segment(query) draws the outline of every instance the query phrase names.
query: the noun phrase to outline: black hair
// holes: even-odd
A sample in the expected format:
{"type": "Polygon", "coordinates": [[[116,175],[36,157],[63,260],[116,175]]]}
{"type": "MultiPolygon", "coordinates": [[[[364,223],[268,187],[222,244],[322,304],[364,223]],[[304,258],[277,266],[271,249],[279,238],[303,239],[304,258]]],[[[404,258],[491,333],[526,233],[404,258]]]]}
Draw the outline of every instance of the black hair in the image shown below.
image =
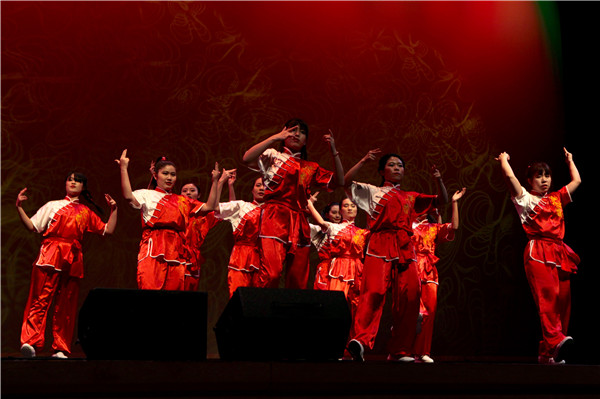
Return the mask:
{"type": "Polygon", "coordinates": [[[189,181],[181,185],[181,188],[179,192],[182,195],[183,186],[184,187],[187,185],[191,185],[195,187],[198,193],[198,196],[200,196],[201,192],[199,184],[194,181],[189,181]]]}
{"type": "MultiPolygon", "coordinates": [[[[284,124],[284,128],[289,128],[293,127],[298,126],[301,133],[303,133],[306,137],[308,139],[309,132],[309,128],[307,124],[302,119],[298,118],[293,118],[289,120],[284,124]]],[[[306,143],[300,151],[301,156],[300,154],[301,159],[306,160],[307,160],[307,156],[306,143]]]]}
{"type": "Polygon", "coordinates": [[[198,191],[199,192],[200,192],[200,188],[199,184],[195,183],[197,182],[191,181],[189,181],[185,183],[182,186],[182,188],[187,185],[191,185],[195,186],[198,191]]]}
{"type": "Polygon", "coordinates": [[[158,157],[154,163],[153,168],[153,172],[148,188],[151,189],[155,189],[157,185],[157,182],[155,178],[154,179],[154,174],[159,173],[157,172],[166,166],[170,165],[176,168],[175,164],[164,156],[160,156],[162,157],[158,157]]]}
{"type": "MultiPolygon", "coordinates": [[[[400,155],[393,153],[389,153],[384,155],[379,159],[378,170],[380,172],[384,170],[387,163],[389,159],[394,157],[399,159],[402,163],[403,167],[406,168],[406,164],[404,160],[400,155]]],[[[383,177],[382,179],[381,186],[385,183],[385,179],[383,177]]]]}
{"type": "Polygon", "coordinates": [[[83,173],[79,172],[72,171],[65,177],[65,183],[72,175],[76,182],[79,182],[83,184],[83,188],[80,196],[93,206],[100,215],[105,214],[102,208],[94,202],[93,197],[91,193],[87,187],[88,179],[83,173]]]}
{"type": "Polygon", "coordinates": [[[439,223],[439,219],[440,213],[438,208],[432,208],[426,215],[426,217],[429,223],[434,224],[439,223]]]}
{"type": "Polygon", "coordinates": [[[264,179],[265,178],[261,175],[257,176],[252,179],[251,191],[253,190],[256,184],[256,181],[259,179],[263,180],[262,181],[263,186],[265,186],[264,179]]]}
{"type": "Polygon", "coordinates": [[[341,207],[344,200],[346,199],[350,200],[353,204],[357,205],[356,202],[351,199],[348,195],[344,195],[339,201],[339,203],[340,207],[341,207]]]}
{"type": "Polygon", "coordinates": [[[332,222],[329,218],[328,214],[333,206],[340,206],[340,203],[338,202],[330,202],[329,204],[325,206],[321,212],[321,215],[325,221],[332,222]]]}
{"type": "Polygon", "coordinates": [[[340,199],[339,203],[340,207],[340,214],[342,217],[342,221],[343,219],[342,213],[343,205],[343,201],[347,199],[353,204],[356,206],[357,210],[357,214],[358,216],[358,211],[359,209],[358,204],[347,195],[345,195],[340,199]]]}
{"type": "Polygon", "coordinates": [[[552,175],[552,172],[550,167],[547,163],[543,162],[536,162],[528,166],[526,175],[528,180],[534,177],[538,174],[546,174],[550,176],[552,175]]]}
{"type": "Polygon", "coordinates": [[[253,177],[251,181],[252,181],[251,187],[250,188],[251,196],[251,200],[254,201],[253,191],[255,187],[257,180],[259,180],[260,178],[262,185],[263,183],[263,189],[266,189],[266,185],[264,183],[264,178],[262,175],[258,175],[258,176],[253,177]]]}

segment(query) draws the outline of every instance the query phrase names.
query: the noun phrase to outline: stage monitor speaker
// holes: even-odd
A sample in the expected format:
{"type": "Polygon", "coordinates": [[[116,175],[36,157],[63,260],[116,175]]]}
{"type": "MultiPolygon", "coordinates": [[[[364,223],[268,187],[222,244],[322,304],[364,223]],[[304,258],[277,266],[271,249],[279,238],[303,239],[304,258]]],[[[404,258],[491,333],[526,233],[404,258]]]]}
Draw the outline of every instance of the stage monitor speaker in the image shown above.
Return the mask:
{"type": "Polygon", "coordinates": [[[342,358],[351,325],[351,314],[343,292],[333,291],[251,288],[246,287],[237,289],[223,311],[214,329],[215,331],[220,358],[226,360],[329,360],[342,358]]]}
{"type": "Polygon", "coordinates": [[[78,329],[78,338],[87,359],[144,360],[206,360],[207,294],[202,292],[114,289],[96,288],[90,291],[79,312],[78,329]]]}

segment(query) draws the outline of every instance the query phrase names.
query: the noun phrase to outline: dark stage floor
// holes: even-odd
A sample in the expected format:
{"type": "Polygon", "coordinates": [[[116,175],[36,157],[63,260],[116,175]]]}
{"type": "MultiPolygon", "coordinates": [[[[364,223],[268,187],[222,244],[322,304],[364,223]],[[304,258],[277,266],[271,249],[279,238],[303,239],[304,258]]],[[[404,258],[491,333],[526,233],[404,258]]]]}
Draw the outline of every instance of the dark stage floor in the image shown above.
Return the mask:
{"type": "Polygon", "coordinates": [[[213,359],[202,361],[166,361],[90,360],[79,358],[60,360],[46,358],[24,359],[8,357],[2,359],[2,398],[218,398],[310,397],[315,398],[335,397],[340,398],[390,398],[399,396],[421,398],[509,398],[600,398],[600,365],[567,365],[547,366],[521,360],[492,360],[438,361],[433,364],[398,364],[376,359],[360,363],[345,361],[318,362],[228,361],[213,359]]]}

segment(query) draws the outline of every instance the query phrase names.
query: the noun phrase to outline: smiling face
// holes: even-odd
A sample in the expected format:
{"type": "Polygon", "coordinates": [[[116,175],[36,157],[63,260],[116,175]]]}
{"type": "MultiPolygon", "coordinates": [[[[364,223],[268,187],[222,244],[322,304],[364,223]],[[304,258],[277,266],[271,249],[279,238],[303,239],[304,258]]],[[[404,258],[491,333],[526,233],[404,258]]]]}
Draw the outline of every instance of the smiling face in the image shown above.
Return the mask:
{"type": "Polygon", "coordinates": [[[392,156],[386,161],[382,170],[378,170],[380,174],[386,182],[397,184],[401,182],[404,176],[405,169],[403,161],[399,157],[392,156]]]}
{"type": "Polygon", "coordinates": [[[199,196],[199,191],[195,184],[189,183],[185,185],[184,185],[181,190],[181,195],[182,195],[194,200],[197,200],[199,196]]]}
{"type": "Polygon", "coordinates": [[[342,219],[342,215],[340,213],[340,206],[337,204],[333,204],[329,209],[329,211],[325,214],[326,218],[325,219],[333,223],[340,223],[342,219]]]}
{"type": "Polygon", "coordinates": [[[177,179],[176,172],[176,168],[172,165],[165,165],[154,174],[154,178],[156,179],[157,183],[157,187],[158,187],[166,191],[171,191],[177,179]]]}
{"type": "Polygon", "coordinates": [[[68,176],[65,184],[66,193],[68,197],[74,198],[80,195],[84,188],[84,182],[81,180],[76,178],[75,174],[70,174],[72,175],[68,176]]]}

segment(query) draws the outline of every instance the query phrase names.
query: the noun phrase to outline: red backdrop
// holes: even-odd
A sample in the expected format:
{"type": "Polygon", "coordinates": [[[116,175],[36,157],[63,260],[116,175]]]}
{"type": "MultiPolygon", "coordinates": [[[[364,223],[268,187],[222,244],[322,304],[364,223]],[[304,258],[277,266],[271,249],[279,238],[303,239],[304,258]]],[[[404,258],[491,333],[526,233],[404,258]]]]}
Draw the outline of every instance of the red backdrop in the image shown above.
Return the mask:
{"type": "MultiPolygon", "coordinates": [[[[332,163],[322,136],[331,128],[347,169],[373,147],[402,154],[407,162],[406,188],[433,193],[429,165],[436,164],[450,192],[466,185],[468,192],[460,204],[461,226],[455,241],[439,247],[440,294],[433,353],[450,356],[535,356],[540,334],[535,311],[520,260],[525,240],[494,158],[500,151],[508,151],[518,173],[533,159],[544,158],[554,166],[556,184],[567,183],[562,157],[565,126],[561,53],[556,41],[556,5],[513,2],[2,2],[2,353],[18,352],[18,337],[31,269],[41,238],[22,229],[13,206],[19,189],[27,186],[31,199],[24,205],[30,216],[46,201],[64,196],[63,178],[74,168],[87,174],[96,199],[106,192],[119,199],[119,220],[116,234],[110,238],[88,237],[84,246],[86,270],[80,302],[92,287],[135,288],[136,253],[141,230],[138,213],[121,201],[117,157],[126,147],[131,160],[130,175],[135,189],[147,185],[149,161],[165,154],[177,163],[179,183],[198,181],[206,199],[210,170],[216,161],[228,168],[238,167],[237,196],[249,200],[252,173],[240,164],[242,153],[253,144],[280,130],[284,120],[298,116],[310,124],[309,158],[331,169],[332,163]]],[[[230,227],[224,223],[213,230],[204,245],[207,261],[202,270],[201,290],[209,293],[209,355],[218,353],[212,329],[227,301],[226,266],[232,242],[230,227]]],[[[360,181],[379,183],[374,165],[361,170],[360,181]]],[[[341,190],[320,196],[319,207],[343,195],[341,190]]],[[[567,241],[578,233],[568,228],[567,241]]],[[[375,351],[385,352],[381,339],[375,351]]]]}

